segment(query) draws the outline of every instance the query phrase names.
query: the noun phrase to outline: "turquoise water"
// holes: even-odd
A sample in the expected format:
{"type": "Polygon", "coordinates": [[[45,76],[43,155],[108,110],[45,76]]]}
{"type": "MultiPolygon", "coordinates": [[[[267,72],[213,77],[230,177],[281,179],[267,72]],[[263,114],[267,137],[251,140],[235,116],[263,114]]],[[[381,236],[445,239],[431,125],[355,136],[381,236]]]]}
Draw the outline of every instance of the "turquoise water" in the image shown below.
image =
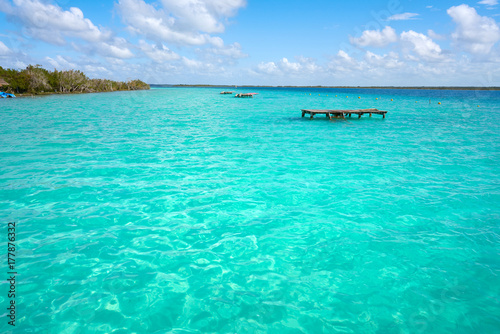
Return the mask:
{"type": "MultiPolygon", "coordinates": [[[[147,91],[24,98],[0,101],[0,209],[4,233],[0,245],[5,250],[7,221],[17,222],[17,333],[34,333],[498,333],[500,326],[500,179],[500,92],[403,90],[305,89],[236,89],[240,92],[259,92],[255,99],[237,99],[216,88],[166,88],[147,91]],[[300,108],[372,108],[390,111],[385,120],[378,116],[329,121],[320,115],[312,121],[301,117],[300,108]]],[[[2,280],[0,295],[0,333],[13,329],[7,323],[7,282],[2,280]]],[[[0,272],[7,276],[6,258],[0,272]]]]}

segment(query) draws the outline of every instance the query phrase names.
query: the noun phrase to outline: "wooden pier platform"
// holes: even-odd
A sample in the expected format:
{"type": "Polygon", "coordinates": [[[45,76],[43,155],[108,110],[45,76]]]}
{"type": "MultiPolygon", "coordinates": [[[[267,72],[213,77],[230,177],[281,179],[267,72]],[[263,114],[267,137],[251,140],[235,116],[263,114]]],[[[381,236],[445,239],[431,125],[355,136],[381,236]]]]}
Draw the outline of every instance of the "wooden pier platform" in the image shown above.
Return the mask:
{"type": "Polygon", "coordinates": [[[242,98],[253,98],[255,94],[256,95],[259,93],[239,93],[235,95],[235,97],[242,98]]]}
{"type": "Polygon", "coordinates": [[[350,117],[354,114],[358,115],[358,118],[365,114],[369,114],[369,118],[373,114],[382,115],[384,119],[387,111],[383,111],[376,109],[369,109],[347,110],[332,110],[310,109],[302,109],[302,118],[306,114],[310,114],[310,119],[313,119],[314,116],[318,114],[325,114],[330,120],[334,117],[339,117],[345,119],[346,116],[350,117]]]}

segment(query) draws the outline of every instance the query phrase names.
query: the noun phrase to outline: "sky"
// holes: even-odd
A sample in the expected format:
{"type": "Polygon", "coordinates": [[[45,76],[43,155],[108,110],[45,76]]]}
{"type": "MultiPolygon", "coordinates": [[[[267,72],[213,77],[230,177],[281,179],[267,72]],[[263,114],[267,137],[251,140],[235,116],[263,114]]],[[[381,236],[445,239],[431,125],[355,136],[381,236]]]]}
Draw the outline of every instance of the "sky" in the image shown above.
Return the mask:
{"type": "Polygon", "coordinates": [[[39,64],[50,70],[79,69],[90,77],[123,80],[140,79],[151,84],[279,85],[370,86],[500,86],[500,0],[453,1],[443,0],[340,0],[130,0],[0,0],[0,67],[21,69],[30,64],[39,64]]]}

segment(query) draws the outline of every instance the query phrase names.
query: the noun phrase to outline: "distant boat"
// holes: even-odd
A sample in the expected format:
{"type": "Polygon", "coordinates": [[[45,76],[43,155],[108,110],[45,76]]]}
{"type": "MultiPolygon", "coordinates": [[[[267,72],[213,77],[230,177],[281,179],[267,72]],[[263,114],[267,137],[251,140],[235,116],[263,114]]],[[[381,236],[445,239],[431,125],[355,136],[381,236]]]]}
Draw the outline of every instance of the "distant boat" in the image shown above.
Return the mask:
{"type": "Polygon", "coordinates": [[[242,98],[253,98],[255,94],[256,95],[259,93],[239,93],[235,95],[235,97],[242,98]]]}
{"type": "Polygon", "coordinates": [[[223,91],[219,94],[232,94],[235,92],[231,91],[223,91]]]}
{"type": "Polygon", "coordinates": [[[0,98],[14,98],[17,97],[13,94],[10,94],[5,92],[0,92],[0,98]]]}

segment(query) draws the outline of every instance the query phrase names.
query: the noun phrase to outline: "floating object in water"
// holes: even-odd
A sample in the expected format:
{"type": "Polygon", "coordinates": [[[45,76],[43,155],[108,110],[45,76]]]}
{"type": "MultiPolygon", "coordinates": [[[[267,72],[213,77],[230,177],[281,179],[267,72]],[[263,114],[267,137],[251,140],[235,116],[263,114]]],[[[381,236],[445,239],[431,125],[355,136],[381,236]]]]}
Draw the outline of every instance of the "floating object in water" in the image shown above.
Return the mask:
{"type": "Polygon", "coordinates": [[[4,92],[0,92],[0,98],[14,98],[17,97],[13,94],[8,93],[4,92]]]}
{"type": "Polygon", "coordinates": [[[235,97],[242,98],[253,98],[255,94],[256,95],[259,93],[239,93],[235,95],[235,97]]]}
{"type": "Polygon", "coordinates": [[[441,103],[442,102],[438,102],[439,106],[441,103]]]}
{"type": "Polygon", "coordinates": [[[384,119],[387,111],[382,111],[377,109],[372,108],[372,109],[347,110],[331,110],[309,109],[301,109],[303,118],[305,114],[309,114],[311,120],[317,114],[325,114],[330,120],[334,117],[339,117],[345,119],[346,115],[347,116],[351,117],[352,114],[357,114],[359,119],[363,114],[369,114],[370,118],[374,114],[378,114],[383,116],[384,119]]]}
{"type": "Polygon", "coordinates": [[[393,99],[390,100],[393,101],[393,99]]]}
{"type": "Polygon", "coordinates": [[[358,99],[360,99],[360,96],[358,96],[358,99]]]}

